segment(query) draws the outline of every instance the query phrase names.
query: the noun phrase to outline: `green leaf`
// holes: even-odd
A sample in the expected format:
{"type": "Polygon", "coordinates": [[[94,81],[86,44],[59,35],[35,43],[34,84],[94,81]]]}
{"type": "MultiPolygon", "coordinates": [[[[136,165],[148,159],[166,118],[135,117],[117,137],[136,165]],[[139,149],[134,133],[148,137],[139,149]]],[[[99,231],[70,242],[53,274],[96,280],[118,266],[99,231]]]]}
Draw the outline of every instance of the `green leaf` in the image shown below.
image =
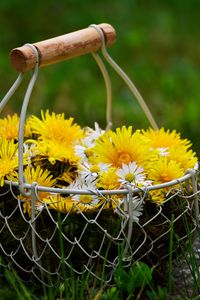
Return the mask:
{"type": "Polygon", "coordinates": [[[143,287],[143,288],[151,282],[152,278],[152,271],[154,271],[145,264],[146,263],[140,262],[136,262],[132,267],[129,273],[129,281],[127,285],[127,289],[128,293],[132,293],[133,292],[135,288],[139,288],[143,287]]]}
{"type": "Polygon", "coordinates": [[[129,275],[125,270],[124,271],[122,267],[118,267],[115,272],[114,274],[114,278],[116,285],[120,290],[127,291],[127,285],[129,282],[129,275]]]}

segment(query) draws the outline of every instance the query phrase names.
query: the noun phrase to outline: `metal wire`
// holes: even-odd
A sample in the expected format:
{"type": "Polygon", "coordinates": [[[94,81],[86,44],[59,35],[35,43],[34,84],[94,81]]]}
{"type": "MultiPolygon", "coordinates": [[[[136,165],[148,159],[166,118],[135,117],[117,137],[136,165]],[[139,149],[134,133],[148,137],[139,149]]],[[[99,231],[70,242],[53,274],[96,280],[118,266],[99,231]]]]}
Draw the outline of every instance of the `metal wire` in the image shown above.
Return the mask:
{"type": "MultiPolygon", "coordinates": [[[[89,195],[95,194],[100,196],[101,195],[126,195],[129,193],[129,189],[108,190],[94,190],[94,191],[83,189],[72,189],[64,188],[66,189],[60,188],[54,188],[37,185],[36,187],[37,191],[48,192],[52,193],[67,194],[89,195]]],[[[183,182],[187,181],[188,179],[192,178],[193,174],[194,173],[188,173],[187,171],[186,175],[185,175],[180,178],[161,184],[159,184],[142,188],[134,188],[132,189],[132,193],[136,194],[139,192],[144,192],[142,193],[148,192],[153,190],[157,190],[173,186],[179,185],[183,182]]],[[[12,184],[12,186],[16,187],[20,186],[18,182],[11,182],[7,180],[5,180],[5,184],[9,185],[12,184]]],[[[24,183],[23,187],[27,190],[31,190],[31,184],[25,183],[24,183]]],[[[193,170],[196,175],[198,172],[198,164],[196,164],[193,170]]]]}
{"type": "Polygon", "coordinates": [[[1,113],[3,109],[10,99],[20,85],[23,79],[24,75],[23,73],[20,73],[17,78],[16,80],[10,89],[6,94],[2,100],[1,99],[0,106],[0,113],[1,113]]]}
{"type": "MultiPolygon", "coordinates": [[[[134,223],[131,219],[132,204],[133,198],[131,189],[130,188],[126,200],[128,204],[128,212],[124,211],[124,216],[118,216],[120,226],[111,232],[109,222],[102,221],[105,211],[104,206],[92,217],[80,211],[79,216],[82,220],[80,224],[81,228],[77,231],[72,228],[65,228],[66,224],[71,224],[71,215],[70,213],[63,217],[60,228],[59,221],[55,219],[55,211],[45,205],[41,214],[35,214],[30,220],[25,218],[21,208],[23,204],[21,200],[13,202],[14,206],[10,213],[4,213],[1,209],[0,220],[0,248],[3,254],[8,260],[7,266],[11,262],[21,270],[26,273],[34,276],[36,280],[47,285],[53,285],[53,281],[49,282],[48,276],[57,277],[60,273],[60,263],[63,257],[56,242],[60,233],[65,246],[64,261],[65,267],[80,275],[84,274],[88,272],[98,280],[102,280],[93,267],[97,261],[105,266],[107,270],[107,274],[105,281],[108,285],[111,281],[112,275],[119,262],[118,251],[113,251],[107,256],[104,251],[105,245],[110,245],[108,249],[117,249],[124,246],[123,261],[126,267],[129,267],[133,261],[152,258],[150,257],[155,257],[155,265],[161,260],[167,257],[168,253],[167,245],[168,235],[170,231],[170,216],[163,206],[155,206],[157,212],[149,210],[150,215],[148,219],[141,219],[139,223],[134,223]],[[72,263],[74,258],[77,262],[76,256],[78,252],[78,258],[84,257],[83,263],[80,265],[72,263]],[[3,237],[6,234],[12,238],[14,245],[11,247],[3,237]],[[24,229],[22,232],[17,231],[16,215],[24,229]],[[159,228],[160,233],[151,235],[149,230],[156,230],[152,228],[159,228]],[[31,232],[35,232],[34,239],[32,235],[32,248],[29,241],[31,232]],[[94,235],[97,239],[92,246],[89,246],[94,235]],[[26,257],[26,263],[20,260],[20,257],[26,257]],[[41,221],[44,217],[44,224],[42,225],[41,221]],[[49,217],[51,222],[47,221],[49,217]],[[37,223],[37,227],[33,225],[37,223]],[[49,266],[49,259],[51,263],[49,266]]],[[[174,234],[179,236],[179,241],[187,241],[189,232],[180,233],[177,228],[183,228],[179,225],[187,218],[194,221],[191,213],[194,200],[190,200],[192,195],[182,195],[180,189],[179,198],[184,206],[174,219],[174,234]]],[[[177,193],[170,195],[165,202],[169,204],[176,201],[177,193]]],[[[197,222],[194,222],[189,234],[193,234],[198,226],[197,222]]],[[[141,191],[137,196],[144,202],[144,195],[141,191]]],[[[32,194],[35,189],[35,185],[32,185],[32,194]]],[[[6,266],[5,262],[0,264],[6,266]]],[[[145,200],[144,205],[147,205],[145,200]]]]}
{"type": "Polygon", "coordinates": [[[19,189],[22,194],[22,195],[26,196],[30,195],[30,191],[25,191],[25,187],[24,186],[25,180],[23,172],[23,153],[24,133],[24,127],[27,109],[31,94],[37,78],[39,65],[39,55],[36,47],[31,44],[26,44],[26,46],[30,47],[35,55],[36,59],[36,62],[34,70],[26,91],[24,99],[21,110],[19,127],[18,140],[18,171],[19,189]]]}
{"type": "Polygon", "coordinates": [[[107,102],[106,113],[106,118],[107,122],[106,131],[112,127],[112,89],[110,77],[108,72],[102,60],[98,54],[96,53],[92,53],[92,55],[97,63],[100,69],[105,82],[106,89],[107,95],[107,99],[106,104],[107,102]]]}
{"type": "Polygon", "coordinates": [[[143,98],[134,84],[127,75],[111,57],[108,53],[106,49],[105,40],[104,34],[102,30],[98,25],[93,24],[89,26],[95,28],[100,35],[101,37],[102,42],[102,46],[101,50],[104,57],[111,66],[116,72],[124,81],[127,85],[132,93],[135,97],[143,111],[147,118],[153,129],[157,130],[158,128],[158,126],[149,109],[146,103],[143,98]]]}

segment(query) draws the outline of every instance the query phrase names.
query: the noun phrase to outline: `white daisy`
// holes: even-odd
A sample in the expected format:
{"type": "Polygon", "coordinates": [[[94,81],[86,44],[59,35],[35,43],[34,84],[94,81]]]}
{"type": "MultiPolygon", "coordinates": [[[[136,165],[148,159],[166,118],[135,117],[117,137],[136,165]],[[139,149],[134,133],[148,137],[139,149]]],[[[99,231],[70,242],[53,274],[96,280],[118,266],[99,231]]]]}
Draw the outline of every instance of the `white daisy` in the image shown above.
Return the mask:
{"type": "Polygon", "coordinates": [[[134,222],[139,223],[139,218],[142,214],[143,208],[143,200],[137,197],[133,197],[132,200],[132,217],[134,222]]]}
{"type": "Polygon", "coordinates": [[[89,207],[97,205],[99,202],[99,198],[97,194],[95,192],[96,188],[94,183],[91,181],[83,182],[82,178],[77,178],[77,180],[68,186],[68,189],[82,190],[86,190],[94,192],[94,194],[87,195],[85,194],[79,195],[81,194],[72,194],[70,195],[72,200],[78,203],[80,203],[89,207]]]}
{"type": "Polygon", "coordinates": [[[118,169],[117,173],[119,176],[120,177],[119,182],[121,182],[123,184],[128,184],[133,187],[140,186],[145,186],[148,184],[146,183],[145,182],[145,176],[143,167],[139,166],[137,166],[136,162],[132,162],[128,164],[122,164],[122,168],[118,169]]]}
{"type": "Polygon", "coordinates": [[[93,146],[94,146],[95,141],[102,135],[106,132],[100,128],[98,124],[98,123],[95,122],[95,129],[93,129],[89,127],[86,128],[86,136],[83,140],[83,145],[89,148],[93,146]]]}
{"type": "Polygon", "coordinates": [[[98,204],[99,202],[98,196],[94,194],[89,195],[83,194],[81,195],[77,194],[75,195],[74,195],[70,198],[74,201],[78,201],[77,202],[87,206],[94,206],[98,204]]]}
{"type": "Polygon", "coordinates": [[[81,161],[83,161],[87,160],[86,152],[85,151],[87,148],[85,146],[79,145],[75,145],[74,149],[75,151],[75,155],[79,156],[81,159],[81,161]]]}
{"type": "Polygon", "coordinates": [[[95,164],[90,164],[89,162],[85,162],[79,166],[79,173],[81,177],[83,180],[87,180],[91,181],[96,180],[100,173],[101,172],[106,172],[110,166],[110,164],[101,163],[95,164]]]}
{"type": "MultiPolygon", "coordinates": [[[[139,223],[139,218],[142,214],[143,208],[143,200],[136,196],[134,198],[133,196],[131,200],[132,202],[132,218],[133,222],[139,223]]],[[[126,201],[126,199],[124,198],[115,210],[116,213],[120,215],[122,215],[120,211],[120,209],[123,210],[123,207],[121,207],[126,201]]],[[[126,214],[129,211],[125,211],[126,214]]]]}
{"type": "Polygon", "coordinates": [[[25,156],[26,154],[29,158],[33,158],[34,156],[33,149],[35,148],[35,144],[33,144],[23,143],[23,152],[25,156]]]}
{"type": "Polygon", "coordinates": [[[69,184],[66,188],[68,190],[77,190],[81,189],[82,185],[83,185],[85,184],[82,178],[81,177],[77,177],[76,180],[75,180],[69,184]]]}
{"type": "Polygon", "coordinates": [[[38,201],[35,206],[36,213],[37,213],[41,212],[44,208],[45,207],[44,203],[38,201]]]}
{"type": "Polygon", "coordinates": [[[101,135],[105,133],[105,131],[101,129],[100,128],[98,124],[99,123],[95,123],[95,129],[89,128],[91,127],[86,127],[85,131],[85,135],[86,135],[82,140],[82,144],[80,145],[76,145],[74,146],[75,154],[80,157],[82,162],[86,160],[93,154],[92,149],[92,148],[95,144],[96,139],[98,139],[101,135]]]}

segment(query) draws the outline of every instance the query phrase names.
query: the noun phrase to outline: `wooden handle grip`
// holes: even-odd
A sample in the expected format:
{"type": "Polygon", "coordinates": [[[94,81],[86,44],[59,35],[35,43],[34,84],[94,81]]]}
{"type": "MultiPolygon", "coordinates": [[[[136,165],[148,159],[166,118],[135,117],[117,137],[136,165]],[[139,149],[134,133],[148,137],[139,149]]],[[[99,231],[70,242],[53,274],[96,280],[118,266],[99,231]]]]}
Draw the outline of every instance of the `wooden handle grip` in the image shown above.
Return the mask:
{"type": "MultiPolygon", "coordinates": [[[[52,64],[78,56],[91,52],[97,51],[101,47],[102,43],[100,35],[96,29],[92,27],[87,27],[89,28],[84,29],[60,36],[32,44],[37,48],[39,55],[40,66],[42,67],[47,65],[52,64]]],[[[17,71],[21,72],[25,72],[30,70],[34,68],[36,63],[36,58],[31,48],[25,45],[18,48],[13,49],[10,54],[11,64],[17,71]]],[[[103,31],[105,38],[106,46],[109,46],[115,42],[116,36],[114,28],[108,24],[105,23],[98,25],[103,31]]]]}

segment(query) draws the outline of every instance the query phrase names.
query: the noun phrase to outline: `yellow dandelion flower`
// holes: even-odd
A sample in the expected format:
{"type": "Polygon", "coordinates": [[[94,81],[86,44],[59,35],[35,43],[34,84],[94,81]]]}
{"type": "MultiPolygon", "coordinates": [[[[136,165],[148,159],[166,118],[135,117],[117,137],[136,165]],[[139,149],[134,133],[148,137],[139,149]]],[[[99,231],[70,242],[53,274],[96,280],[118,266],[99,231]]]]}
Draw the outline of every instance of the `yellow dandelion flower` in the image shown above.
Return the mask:
{"type": "Polygon", "coordinates": [[[183,176],[184,175],[184,171],[180,166],[180,164],[173,160],[168,160],[167,157],[161,157],[160,159],[154,162],[155,163],[151,165],[151,168],[149,164],[148,177],[151,181],[152,179],[152,183],[157,184],[164,183],[172,180],[177,179],[183,176]]]}
{"type": "Polygon", "coordinates": [[[78,162],[80,158],[74,154],[76,153],[75,152],[73,148],[68,145],[51,140],[44,140],[40,141],[35,141],[35,146],[32,150],[32,151],[35,155],[39,155],[47,158],[52,165],[54,165],[55,164],[57,160],[63,162],[69,163],[71,165],[76,165],[78,162]]]}
{"type": "Polygon", "coordinates": [[[123,163],[127,164],[134,161],[139,165],[141,165],[150,158],[152,154],[149,150],[149,145],[145,144],[141,138],[140,139],[141,135],[139,131],[136,131],[133,135],[131,126],[127,128],[124,126],[121,128],[117,128],[115,132],[110,131],[108,132],[97,140],[93,150],[95,156],[94,160],[98,162],[108,163],[117,168],[121,167],[123,163]]]}
{"type": "Polygon", "coordinates": [[[33,184],[31,183],[36,182],[38,183],[36,184],[47,187],[52,187],[55,185],[56,181],[56,179],[53,179],[53,177],[48,170],[45,170],[38,166],[35,168],[31,166],[27,166],[24,171],[24,175],[26,179],[27,183],[33,184]]]}
{"type": "MultiPolygon", "coordinates": [[[[16,114],[15,114],[11,116],[9,115],[6,117],[2,119],[0,119],[0,137],[3,137],[9,140],[13,139],[17,140],[18,138],[19,120],[19,116],[16,114]]],[[[31,132],[31,130],[26,121],[25,127],[24,134],[25,137],[30,136],[31,132]]]]}
{"type": "Polygon", "coordinates": [[[29,200],[28,202],[24,202],[23,205],[23,212],[24,214],[28,213],[30,217],[31,213],[31,203],[29,200]]]}
{"type": "Polygon", "coordinates": [[[8,115],[8,116],[2,119],[0,119],[0,137],[3,137],[10,140],[11,139],[17,139],[18,137],[18,136],[19,118],[17,114],[15,114],[12,116],[8,115]]]}
{"type": "Polygon", "coordinates": [[[4,184],[4,179],[9,179],[7,178],[11,175],[15,176],[18,173],[16,173],[18,165],[18,158],[17,154],[18,148],[18,144],[16,144],[15,145],[14,140],[10,140],[10,141],[4,138],[3,138],[1,139],[0,140],[0,186],[3,186],[4,184]]]}
{"type": "MultiPolygon", "coordinates": [[[[31,184],[35,182],[40,186],[51,187],[55,186],[56,182],[56,178],[55,180],[48,170],[44,170],[39,166],[38,166],[35,168],[31,166],[27,166],[24,171],[24,176],[25,178],[27,183],[31,184]]],[[[48,198],[49,194],[48,192],[38,192],[38,196],[39,200],[41,200],[45,198],[48,198]]],[[[28,200],[30,200],[29,198],[28,200]]],[[[24,197],[23,198],[24,200],[24,197]]]]}
{"type": "MultiPolygon", "coordinates": [[[[40,186],[51,187],[55,186],[56,183],[56,179],[53,179],[53,177],[48,170],[44,170],[39,167],[41,166],[37,166],[36,168],[29,166],[28,165],[24,171],[24,176],[25,178],[27,183],[31,184],[35,182],[40,186]]],[[[37,191],[36,209],[38,209],[42,207],[42,201],[44,201],[50,197],[50,193],[48,192],[39,191],[38,193],[37,191]]],[[[26,213],[27,212],[30,216],[31,210],[31,196],[24,196],[20,195],[20,199],[24,201],[23,206],[24,213],[26,213]]]]}
{"type": "MultiPolygon", "coordinates": [[[[155,163],[149,168],[148,173],[148,178],[150,178],[151,179],[153,184],[160,184],[168,182],[173,180],[178,179],[184,175],[184,171],[183,169],[177,161],[173,160],[169,160],[169,158],[167,157],[161,157],[159,160],[155,161],[155,163]]],[[[157,190],[153,190],[149,192],[152,201],[156,202],[158,204],[162,204],[165,199],[166,201],[166,195],[171,189],[171,187],[168,187],[157,190]]],[[[174,187],[178,187],[178,185],[172,187],[176,188],[174,187]]]]}
{"type": "Polygon", "coordinates": [[[32,121],[32,116],[29,116],[26,120],[25,124],[25,128],[24,135],[27,139],[28,138],[32,137],[33,133],[31,123],[32,123],[31,119],[32,121]]]}
{"type": "Polygon", "coordinates": [[[97,188],[106,190],[119,189],[120,185],[118,173],[117,175],[116,170],[115,168],[109,168],[108,171],[104,172],[101,172],[100,177],[98,179],[96,184],[97,188]]]}
{"type": "Polygon", "coordinates": [[[58,180],[62,182],[66,182],[64,183],[70,184],[75,180],[75,176],[76,176],[75,172],[71,171],[66,171],[64,172],[60,175],[57,177],[57,181],[58,180]]]}
{"type": "Polygon", "coordinates": [[[158,129],[160,130],[155,130],[151,128],[145,131],[144,129],[142,132],[143,135],[149,143],[151,147],[156,148],[167,148],[172,146],[176,146],[176,147],[180,146],[184,146],[188,148],[191,146],[191,142],[186,139],[181,139],[180,134],[181,133],[178,133],[174,130],[170,132],[170,130],[165,130],[164,128],[158,129]]]}
{"type": "Polygon", "coordinates": [[[169,149],[169,153],[168,158],[175,161],[179,163],[181,168],[186,172],[186,170],[190,168],[194,168],[194,167],[197,162],[197,160],[196,153],[191,150],[186,150],[188,149],[184,146],[179,146],[181,147],[172,147],[169,149]]]}
{"type": "Polygon", "coordinates": [[[45,201],[48,205],[49,208],[52,209],[59,211],[63,213],[72,213],[89,212],[96,211],[99,206],[86,205],[84,202],[84,204],[80,202],[75,201],[70,197],[66,197],[68,198],[63,197],[59,194],[56,195],[52,196],[51,196],[46,200],[45,201]]]}
{"type": "Polygon", "coordinates": [[[97,211],[100,205],[101,204],[94,205],[94,206],[87,204],[89,205],[79,202],[81,203],[76,203],[75,206],[76,209],[74,210],[78,213],[83,212],[92,212],[97,211]]]}
{"type": "Polygon", "coordinates": [[[169,189],[160,189],[158,190],[153,190],[149,192],[151,198],[151,202],[152,201],[158,204],[159,205],[161,205],[164,201],[165,199],[166,201],[166,193],[167,193],[169,189]]]}
{"type": "Polygon", "coordinates": [[[83,132],[80,127],[80,126],[76,124],[72,124],[73,122],[73,118],[65,119],[64,113],[60,114],[55,114],[53,111],[51,115],[48,110],[44,113],[42,110],[41,115],[42,119],[41,120],[35,116],[31,116],[29,121],[29,125],[32,127],[33,134],[34,133],[40,136],[40,139],[48,139],[67,144],[68,146],[73,144],[81,138],[83,137],[83,132]]]}
{"type": "Polygon", "coordinates": [[[49,195],[51,196],[47,199],[43,199],[43,202],[47,203],[49,208],[52,209],[59,211],[63,213],[65,213],[72,212],[74,209],[74,201],[69,197],[63,197],[59,194],[55,194],[57,195],[49,195]]]}
{"type": "Polygon", "coordinates": [[[123,197],[119,195],[113,195],[110,200],[110,205],[113,210],[114,210],[121,204],[122,200],[123,197]]]}

